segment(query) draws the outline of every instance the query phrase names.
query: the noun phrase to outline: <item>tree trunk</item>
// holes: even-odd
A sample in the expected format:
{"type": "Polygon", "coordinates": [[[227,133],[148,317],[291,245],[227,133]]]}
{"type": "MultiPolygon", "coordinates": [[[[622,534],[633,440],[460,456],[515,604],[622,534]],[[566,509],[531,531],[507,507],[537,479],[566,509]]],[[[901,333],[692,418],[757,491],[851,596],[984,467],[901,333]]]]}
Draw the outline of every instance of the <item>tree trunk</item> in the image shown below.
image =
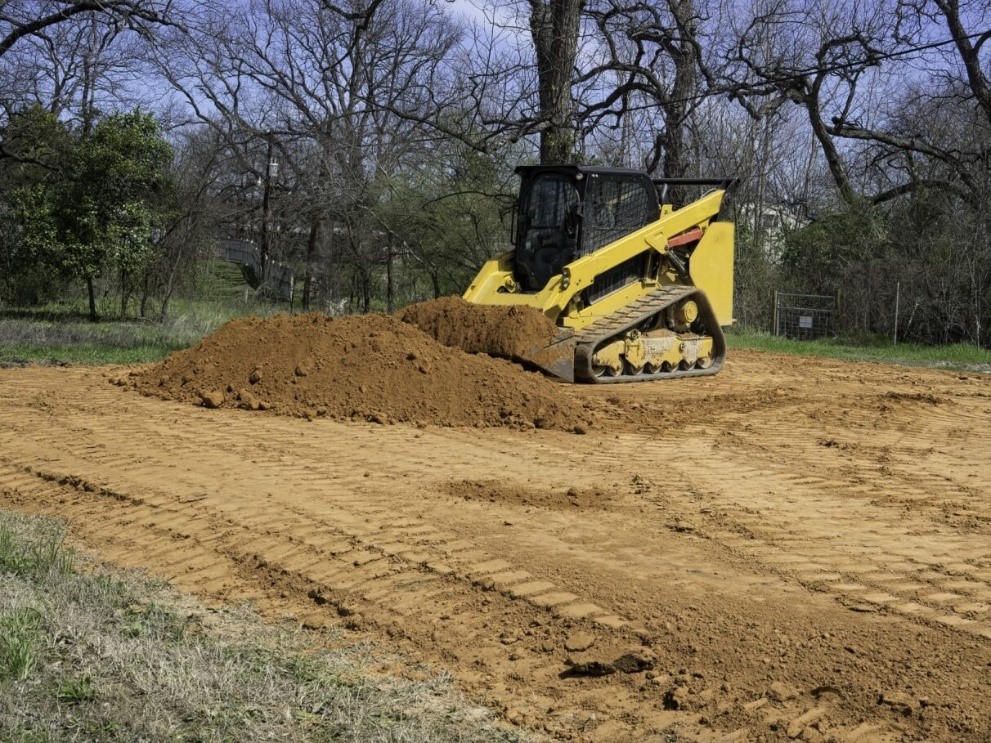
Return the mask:
{"type": "Polygon", "coordinates": [[[303,311],[309,311],[312,298],[313,286],[315,278],[314,274],[316,265],[318,258],[318,245],[320,229],[320,220],[316,219],[311,223],[306,250],[304,284],[302,302],[302,307],[303,311]]]}
{"type": "Polygon", "coordinates": [[[126,319],[126,312],[129,301],[129,293],[127,272],[122,269],[121,274],[120,290],[121,294],[120,315],[120,319],[122,320],[126,319]]]}
{"type": "Polygon", "coordinates": [[[363,275],[362,282],[362,312],[367,314],[370,310],[372,298],[371,293],[371,282],[369,277],[363,275]]]}
{"type": "Polygon", "coordinates": [[[268,268],[270,248],[271,218],[271,182],[273,175],[273,141],[271,133],[269,133],[265,166],[265,176],[263,190],[262,219],[260,239],[260,274],[259,278],[260,286],[264,286],[268,275],[268,268]]]}
{"type": "Polygon", "coordinates": [[[159,315],[160,322],[165,322],[168,316],[168,312],[172,295],[177,282],[177,276],[179,265],[179,258],[181,251],[176,250],[176,260],[170,265],[168,275],[162,288],[161,307],[159,315]]]}
{"type": "Polygon", "coordinates": [[[393,269],[394,251],[390,240],[387,247],[386,282],[386,300],[387,312],[391,314],[394,309],[394,284],[393,269]]]}
{"type": "Polygon", "coordinates": [[[87,275],[86,280],[88,293],[89,307],[89,320],[92,322],[98,322],[98,317],[96,308],[94,282],[91,275],[87,275]]]}
{"type": "Polygon", "coordinates": [[[150,290],[151,280],[150,278],[151,272],[147,271],[145,274],[142,289],[142,293],[139,306],[139,317],[143,320],[146,316],[147,304],[150,297],[150,290]]]}
{"type": "Polygon", "coordinates": [[[808,92],[803,91],[800,95],[813,133],[821,148],[827,164],[841,198],[849,206],[854,207],[860,200],[851,183],[839,152],[833,140],[830,136],[822,117],[819,95],[822,73],[820,78],[813,84],[808,92]]]}
{"type": "Polygon", "coordinates": [[[575,66],[580,20],[586,0],[529,0],[531,10],[530,25],[537,61],[540,113],[543,127],[540,133],[540,159],[542,164],[570,163],[574,161],[577,141],[577,128],[572,90],[572,74],[575,66]]]}
{"type": "MultiPolygon", "coordinates": [[[[670,6],[682,38],[676,46],[672,46],[670,53],[675,68],[674,81],[669,99],[664,107],[666,136],[664,162],[664,176],[668,178],[680,178],[689,175],[684,151],[687,125],[691,100],[698,92],[699,79],[698,70],[698,49],[696,45],[698,17],[694,7],[694,0],[681,0],[677,2],[671,2],[670,6]]],[[[685,203],[685,193],[675,193],[676,203],[685,203]]]]}
{"type": "Polygon", "coordinates": [[[365,314],[369,313],[372,299],[371,282],[371,277],[366,266],[360,266],[359,275],[362,313],[365,314]]]}

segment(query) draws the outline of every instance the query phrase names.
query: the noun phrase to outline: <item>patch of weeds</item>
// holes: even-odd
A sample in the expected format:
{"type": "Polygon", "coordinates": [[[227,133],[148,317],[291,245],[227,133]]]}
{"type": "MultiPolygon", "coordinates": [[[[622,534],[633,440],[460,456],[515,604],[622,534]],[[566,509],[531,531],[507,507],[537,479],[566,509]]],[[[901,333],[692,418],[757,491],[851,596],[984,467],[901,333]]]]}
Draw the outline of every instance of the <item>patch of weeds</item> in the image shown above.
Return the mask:
{"type": "Polygon", "coordinates": [[[63,575],[71,572],[74,565],[74,552],[64,545],[65,534],[64,527],[59,523],[47,521],[47,528],[40,525],[44,522],[33,522],[23,519],[16,519],[0,524],[0,570],[22,577],[40,578],[50,575],[63,575]]]}
{"type": "Polygon", "coordinates": [[[127,585],[118,578],[107,573],[101,572],[92,575],[88,583],[88,588],[105,603],[116,607],[127,604],[128,594],[127,585]]]}
{"type": "Polygon", "coordinates": [[[314,658],[305,655],[289,654],[285,655],[275,652],[268,655],[264,662],[276,665],[278,672],[303,684],[311,684],[329,688],[340,687],[354,687],[354,682],[343,678],[338,674],[327,675],[325,668],[314,658]]]}
{"type": "Polygon", "coordinates": [[[18,724],[10,728],[4,730],[5,740],[11,743],[52,743],[54,739],[48,732],[34,730],[18,724]]]}
{"type": "Polygon", "coordinates": [[[124,607],[120,614],[122,624],[121,631],[122,636],[133,638],[148,637],[149,639],[173,643],[180,642],[185,638],[188,627],[195,618],[191,616],[182,617],[176,612],[157,603],[146,604],[138,603],[130,603],[124,607]]]}
{"type": "Polygon", "coordinates": [[[60,685],[57,691],[56,696],[57,700],[63,703],[71,705],[80,704],[86,702],[94,701],[97,697],[95,685],[92,679],[87,673],[69,680],[60,685]]]}
{"type": "Polygon", "coordinates": [[[18,575],[23,575],[25,571],[26,556],[19,548],[19,542],[16,540],[14,531],[9,527],[5,525],[0,525],[0,569],[18,575]]]}
{"type": "Polygon", "coordinates": [[[147,626],[140,620],[135,620],[123,626],[122,633],[125,637],[136,638],[143,636],[147,633],[147,626]]]}
{"type": "Polygon", "coordinates": [[[50,574],[63,575],[70,573],[74,568],[75,553],[71,548],[67,548],[64,543],[65,537],[64,529],[60,528],[57,533],[50,535],[48,539],[37,542],[33,551],[36,574],[43,571],[50,574]]]}
{"type": "Polygon", "coordinates": [[[17,609],[7,615],[0,618],[0,679],[12,679],[21,682],[29,677],[43,651],[45,639],[44,631],[45,627],[44,617],[38,610],[28,607],[17,609]]]}
{"type": "Polygon", "coordinates": [[[71,714],[66,715],[59,725],[60,731],[57,740],[106,741],[129,741],[134,739],[128,734],[126,728],[111,720],[99,719],[94,719],[85,715],[86,707],[73,707],[79,713],[75,715],[71,714]]]}

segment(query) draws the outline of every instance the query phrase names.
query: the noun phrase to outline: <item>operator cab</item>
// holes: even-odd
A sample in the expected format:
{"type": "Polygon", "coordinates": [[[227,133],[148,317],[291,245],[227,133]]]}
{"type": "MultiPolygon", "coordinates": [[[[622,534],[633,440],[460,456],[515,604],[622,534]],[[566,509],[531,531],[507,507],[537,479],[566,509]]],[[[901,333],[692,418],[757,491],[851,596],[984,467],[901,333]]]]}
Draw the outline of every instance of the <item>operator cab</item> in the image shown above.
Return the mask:
{"type": "Polygon", "coordinates": [[[524,291],[537,292],[543,289],[552,277],[561,273],[564,266],[657,220],[659,211],[656,188],[648,175],[640,171],[610,168],[592,168],[580,166],[520,166],[515,171],[522,179],[515,239],[514,277],[524,291]]]}

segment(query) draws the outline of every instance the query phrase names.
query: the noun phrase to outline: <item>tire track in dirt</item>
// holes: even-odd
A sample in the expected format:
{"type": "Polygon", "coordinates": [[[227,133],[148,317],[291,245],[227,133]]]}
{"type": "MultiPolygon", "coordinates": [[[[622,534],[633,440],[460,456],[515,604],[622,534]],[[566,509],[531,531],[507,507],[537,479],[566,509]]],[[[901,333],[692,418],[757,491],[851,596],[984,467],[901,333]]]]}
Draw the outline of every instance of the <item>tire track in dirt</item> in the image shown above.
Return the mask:
{"type": "MultiPolygon", "coordinates": [[[[961,529],[987,535],[990,516],[985,494],[974,483],[991,481],[991,467],[983,453],[989,443],[987,409],[978,411],[969,399],[951,401],[936,394],[888,391],[850,396],[845,405],[799,404],[733,416],[736,425],[725,426],[714,443],[706,428],[702,440],[687,444],[707,466],[690,470],[674,465],[702,491],[708,514],[705,534],[794,578],[811,588],[836,594],[848,605],[860,611],[891,610],[912,618],[938,622],[984,637],[991,637],[991,543],[959,535],[961,529]]],[[[983,390],[976,397],[987,405],[983,390]]],[[[945,384],[946,375],[932,375],[945,384]]]]}
{"type": "Polygon", "coordinates": [[[289,599],[281,606],[298,609],[301,597],[309,597],[315,604],[304,621],[318,627],[330,618],[316,616],[326,603],[354,629],[384,630],[392,639],[408,638],[429,644],[419,633],[445,632],[446,659],[459,663],[464,655],[470,667],[482,661],[487,676],[499,673],[490,656],[473,651],[498,641],[483,619],[488,613],[501,619],[495,623],[506,628],[548,623],[534,607],[511,606],[519,602],[499,592],[475,588],[479,582],[511,565],[454,542],[450,553],[465,555],[466,575],[454,575],[446,570],[403,559],[408,548],[378,550],[375,542],[346,530],[301,522],[278,507],[252,509],[250,516],[233,525],[198,502],[194,512],[185,517],[181,510],[163,505],[167,498],[152,494],[146,500],[120,499],[108,488],[81,481],[52,488],[51,481],[67,479],[47,473],[28,472],[6,459],[2,475],[5,503],[42,509],[68,517],[80,525],[83,538],[102,547],[114,558],[135,565],[152,564],[157,574],[216,598],[270,600],[273,592],[289,599]],[[210,536],[204,537],[201,529],[190,530],[191,523],[205,519],[213,522],[210,536]],[[60,505],[52,510],[45,506],[54,500],[60,505]]]}
{"type": "Polygon", "coordinates": [[[845,399],[840,420],[824,421],[820,411],[795,411],[792,418],[808,427],[790,425],[785,431],[766,420],[750,421],[742,431],[727,435],[730,448],[743,444],[758,451],[761,459],[780,460],[783,452],[814,465],[822,477],[844,483],[854,494],[874,494],[885,502],[901,504],[939,514],[954,527],[978,527],[989,522],[981,485],[991,479],[991,468],[986,457],[980,456],[991,442],[986,429],[991,408],[978,413],[957,401],[949,402],[927,395],[929,402],[890,394],[845,399]]]}
{"type": "MultiPolygon", "coordinates": [[[[756,559],[813,590],[832,592],[857,611],[891,610],[912,618],[938,622],[991,639],[991,569],[991,546],[956,537],[950,529],[924,518],[907,518],[901,508],[890,508],[882,494],[873,491],[863,500],[831,478],[749,465],[748,461],[700,441],[691,443],[691,450],[706,467],[686,469],[679,462],[667,461],[666,466],[678,474],[673,480],[692,484],[677,501],[695,506],[671,511],[663,517],[670,528],[700,534],[731,550],[756,559]]],[[[631,444],[624,443],[593,458],[600,467],[621,459],[631,444]]],[[[643,455],[652,453],[640,443],[643,455]]],[[[790,468],[795,470],[796,458],[792,458],[790,468]]]]}
{"type": "MultiPolygon", "coordinates": [[[[525,582],[531,575],[464,542],[457,543],[453,537],[417,520],[396,521],[396,508],[387,507],[385,496],[374,493],[364,486],[355,497],[350,495],[335,499],[340,512],[335,511],[333,523],[315,512],[282,504],[252,507],[247,513],[235,517],[222,506],[207,506],[205,494],[193,497],[197,514],[209,513],[213,522],[230,524],[267,535],[273,550],[281,541],[271,542],[271,535],[278,533],[293,534],[293,540],[320,552],[322,557],[344,558],[338,568],[348,575],[336,579],[336,584],[361,590],[375,586],[363,580],[361,569],[373,575],[372,581],[382,578],[375,571],[384,567],[390,576],[397,568],[385,566],[398,560],[445,575],[453,575],[509,588],[525,582]]],[[[184,487],[170,492],[162,482],[156,485],[164,490],[147,492],[143,497],[117,497],[118,491],[81,481],[74,486],[85,492],[96,492],[150,508],[155,513],[151,525],[178,538],[189,538],[181,526],[189,521],[188,509],[177,508],[172,504],[182,502],[184,487]]],[[[84,456],[112,468],[123,492],[137,492],[140,487],[136,482],[146,482],[155,466],[127,467],[127,458],[104,453],[94,456],[91,447],[81,447],[84,456]]],[[[545,590],[517,590],[517,596],[537,606],[559,605],[577,600],[577,596],[565,603],[560,599],[567,595],[548,582],[545,590]]],[[[268,481],[262,489],[291,486],[295,496],[304,502],[319,499],[325,492],[288,479],[276,485],[268,481]]],[[[36,471],[45,481],[72,481],[71,476],[36,471]]],[[[256,486],[267,465],[263,463],[253,467],[252,484],[256,486]]],[[[255,540],[254,547],[260,557],[267,562],[264,540],[255,540]]],[[[187,451],[182,458],[187,465],[196,463],[195,455],[187,451]]],[[[324,566],[321,574],[327,583],[335,575],[324,566]]],[[[29,465],[8,460],[7,464],[26,469],[29,465]]],[[[598,612],[599,618],[608,620],[607,611],[598,612]]],[[[245,554],[236,554],[239,560],[245,560],[245,554]]],[[[283,563],[286,556],[275,554],[283,563]]],[[[193,449],[200,449],[194,438],[193,449]]]]}
{"type": "Polygon", "coordinates": [[[860,611],[875,611],[882,608],[912,617],[940,622],[955,628],[991,638],[988,571],[980,567],[991,555],[991,547],[975,546],[973,540],[955,538],[952,531],[925,520],[906,518],[903,511],[866,502],[852,502],[847,491],[836,492],[828,480],[798,478],[781,473],[772,476],[735,461],[714,461],[704,476],[712,503],[719,503],[722,515],[733,523],[730,531],[708,531],[717,540],[758,559],[813,588],[837,594],[848,605],[860,611]],[[732,495],[720,486],[720,475],[735,482],[732,495]],[[965,571],[968,579],[960,580],[958,571],[965,571]]]}
{"type": "MultiPolygon", "coordinates": [[[[899,506],[833,477],[847,462],[821,468],[815,429],[804,422],[766,443],[782,411],[812,404],[784,394],[775,406],[755,403],[742,376],[726,375],[733,402],[721,416],[716,386],[707,386],[706,417],[675,421],[655,435],[603,432],[588,436],[297,421],[230,411],[208,411],[139,398],[79,370],[31,370],[3,377],[0,392],[0,500],[8,505],[70,517],[83,540],[124,563],[149,566],[185,587],[222,600],[251,598],[273,615],[292,611],[313,627],[339,621],[453,668],[468,689],[513,720],[564,738],[611,741],[675,735],[687,740],[826,738],[874,741],[923,736],[933,740],[981,740],[982,664],[991,662],[988,641],[968,630],[915,619],[909,611],[850,612],[832,599],[839,595],[864,605],[863,591],[836,591],[836,584],[856,582],[908,602],[916,593],[891,586],[906,575],[943,593],[958,566],[980,569],[980,540],[921,508],[899,519],[899,506]],[[569,679],[563,659],[611,661],[627,651],[654,659],[653,680],[640,673],[569,679]],[[911,687],[912,717],[877,699],[892,686],[911,687]],[[593,636],[590,651],[568,651],[564,645],[578,632],[593,636]],[[822,580],[844,563],[841,580],[822,580]],[[946,551],[934,563],[931,541],[946,551]]],[[[690,387],[646,386],[657,398],[626,390],[609,407],[623,411],[628,395],[643,395],[632,415],[644,421],[690,387]]],[[[597,404],[599,392],[562,387],[579,404],[597,404]]],[[[942,612],[978,621],[980,610],[942,612]]],[[[910,430],[912,444],[929,429],[910,430]]],[[[943,603],[919,596],[927,608],[943,603]]]]}

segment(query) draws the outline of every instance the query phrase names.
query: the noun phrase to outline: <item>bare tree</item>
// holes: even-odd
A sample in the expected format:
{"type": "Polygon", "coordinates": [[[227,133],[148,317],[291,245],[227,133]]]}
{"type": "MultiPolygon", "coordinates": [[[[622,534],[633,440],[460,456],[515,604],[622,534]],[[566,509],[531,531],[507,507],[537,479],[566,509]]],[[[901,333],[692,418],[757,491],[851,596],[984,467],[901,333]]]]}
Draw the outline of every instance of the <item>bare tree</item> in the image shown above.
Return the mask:
{"type": "Polygon", "coordinates": [[[586,88],[581,115],[585,132],[589,135],[605,124],[617,128],[629,121],[636,121],[652,130],[649,155],[641,165],[652,172],[660,166],[667,177],[681,177],[689,174],[690,166],[685,160],[691,111],[704,99],[707,75],[702,63],[701,34],[702,19],[695,0],[669,0],[660,4],[631,0],[600,0],[589,7],[588,14],[598,31],[598,40],[604,52],[597,63],[583,70],[575,82],[586,88]]]}
{"type": "Polygon", "coordinates": [[[54,28],[76,18],[88,16],[98,19],[101,24],[124,26],[140,30],[147,31],[154,26],[173,23],[171,0],[8,0],[0,5],[0,58],[8,53],[16,44],[31,37],[42,38],[54,28]]]}
{"type": "Polygon", "coordinates": [[[257,170],[259,142],[274,142],[274,153],[283,166],[276,199],[292,217],[281,234],[303,236],[284,242],[282,257],[301,260],[306,270],[304,301],[311,299],[321,251],[327,252],[322,262],[344,269],[351,284],[345,289],[363,310],[369,309],[381,268],[385,270],[389,296],[393,247],[376,232],[375,214],[384,193],[377,183],[383,174],[395,174],[411,166],[424,143],[437,136],[410,117],[395,116],[394,110],[424,110],[430,106],[430,88],[438,76],[438,68],[457,40],[458,30],[438,8],[400,0],[374,0],[339,6],[307,0],[256,0],[241,13],[216,15],[205,31],[186,43],[185,64],[176,66],[174,58],[163,60],[162,71],[186,98],[199,120],[209,123],[241,154],[245,171],[257,170]]]}
{"type": "Polygon", "coordinates": [[[59,116],[76,122],[84,131],[88,131],[99,113],[137,107],[148,102],[148,39],[116,23],[107,23],[100,17],[90,14],[78,16],[25,39],[0,61],[0,69],[10,74],[10,84],[0,88],[0,104],[8,116],[33,105],[40,106],[59,116]]]}
{"type": "MultiPolygon", "coordinates": [[[[838,6],[823,4],[800,10],[785,0],[767,0],[756,5],[753,15],[736,32],[728,69],[736,81],[735,94],[752,113],[790,100],[803,108],[842,201],[852,206],[862,200],[880,204],[921,187],[941,187],[975,204],[984,186],[980,174],[988,170],[986,135],[991,118],[991,96],[981,59],[989,33],[970,33],[964,26],[957,0],[903,0],[887,4],[838,6]],[[950,107],[967,118],[969,110],[983,118],[969,147],[959,141],[944,144],[946,129],[935,125],[950,107]],[[929,72],[912,74],[917,82],[907,82],[907,63],[929,72]],[[921,162],[941,163],[942,177],[921,162]]],[[[974,2],[966,14],[977,28],[986,28],[989,11],[974,2]]]]}

